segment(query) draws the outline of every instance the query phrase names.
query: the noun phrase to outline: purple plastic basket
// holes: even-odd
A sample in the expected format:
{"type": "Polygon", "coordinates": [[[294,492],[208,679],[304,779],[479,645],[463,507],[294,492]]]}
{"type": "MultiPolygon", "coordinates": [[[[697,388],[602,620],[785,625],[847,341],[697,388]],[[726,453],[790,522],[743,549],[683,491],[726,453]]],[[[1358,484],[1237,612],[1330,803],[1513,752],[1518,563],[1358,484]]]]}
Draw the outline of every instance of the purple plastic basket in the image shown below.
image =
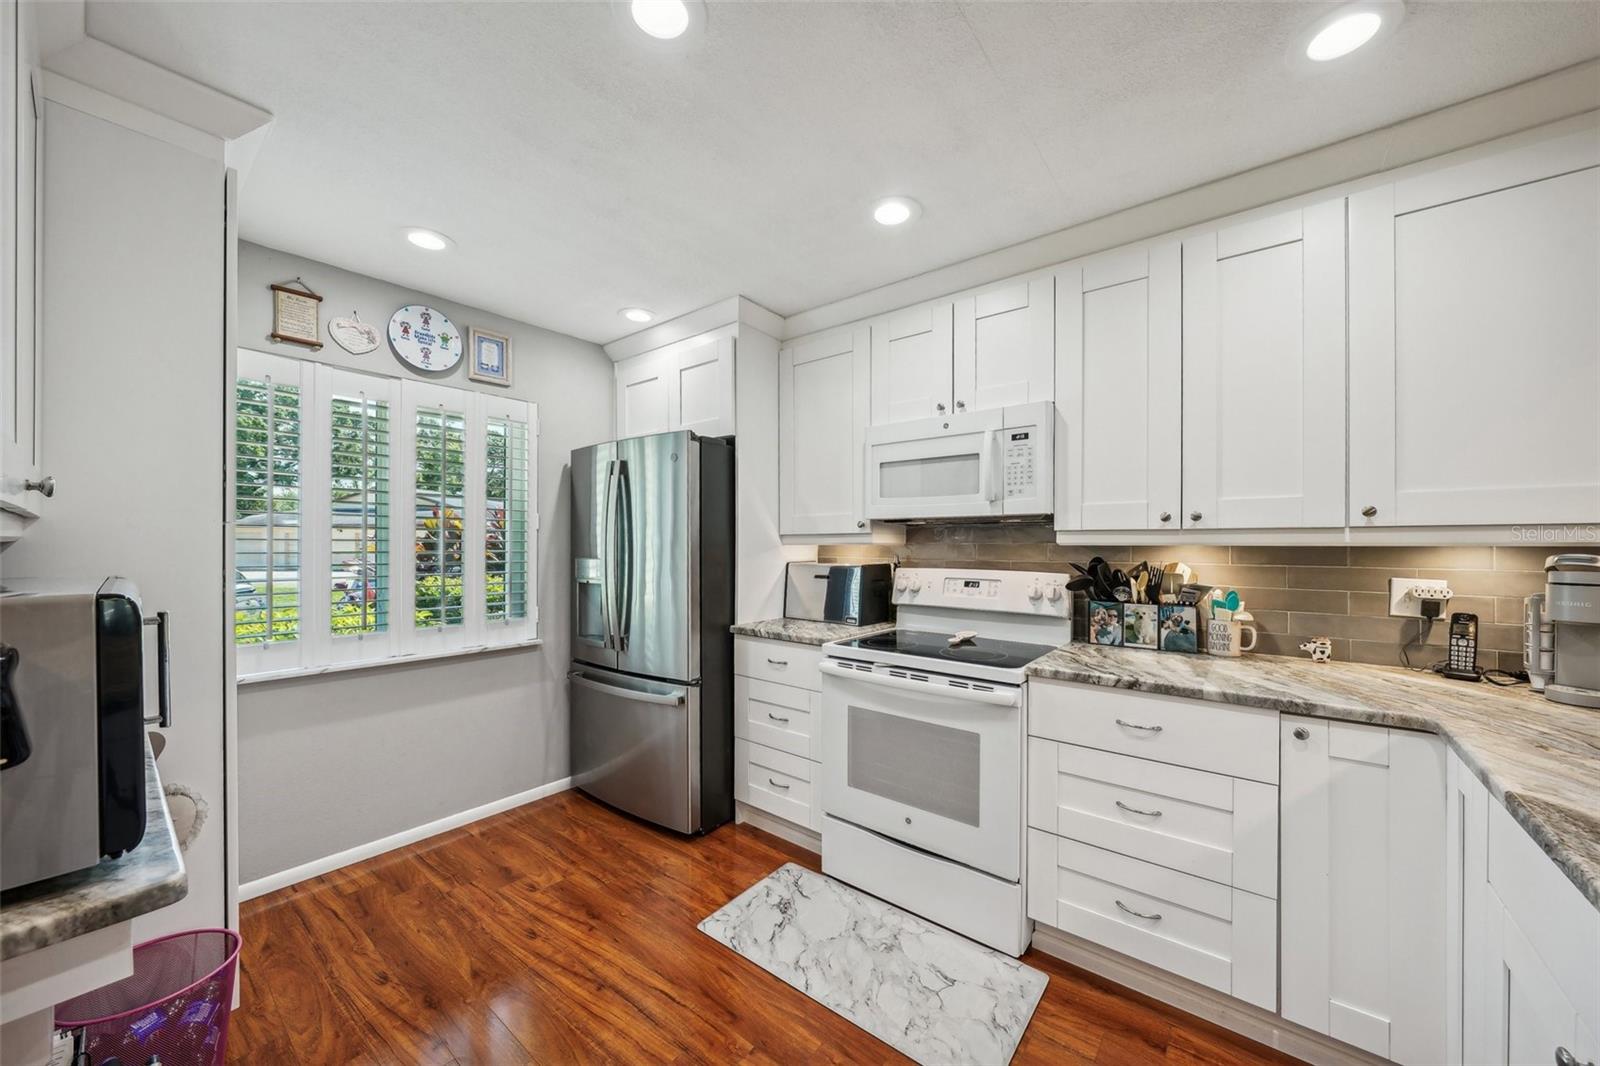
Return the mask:
{"type": "Polygon", "coordinates": [[[90,1063],[100,1063],[113,1054],[128,1066],[142,1066],[154,1054],[164,1066],[219,1066],[224,1062],[240,939],[238,934],[228,929],[202,929],[177,933],[147,941],[132,948],[133,974],[56,1006],[55,1024],[58,1029],[83,1029],[90,1063]]]}

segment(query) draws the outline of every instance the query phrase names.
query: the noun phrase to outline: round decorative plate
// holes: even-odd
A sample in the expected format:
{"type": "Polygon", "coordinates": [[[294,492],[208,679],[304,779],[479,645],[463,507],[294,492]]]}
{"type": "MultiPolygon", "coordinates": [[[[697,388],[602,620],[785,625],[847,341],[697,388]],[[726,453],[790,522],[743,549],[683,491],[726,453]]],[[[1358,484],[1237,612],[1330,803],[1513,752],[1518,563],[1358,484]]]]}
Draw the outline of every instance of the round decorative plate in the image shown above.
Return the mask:
{"type": "Polygon", "coordinates": [[[405,305],[391,316],[388,332],[390,344],[400,359],[417,370],[432,372],[449,370],[460,361],[464,347],[460,333],[442,312],[423,305],[405,305]]]}

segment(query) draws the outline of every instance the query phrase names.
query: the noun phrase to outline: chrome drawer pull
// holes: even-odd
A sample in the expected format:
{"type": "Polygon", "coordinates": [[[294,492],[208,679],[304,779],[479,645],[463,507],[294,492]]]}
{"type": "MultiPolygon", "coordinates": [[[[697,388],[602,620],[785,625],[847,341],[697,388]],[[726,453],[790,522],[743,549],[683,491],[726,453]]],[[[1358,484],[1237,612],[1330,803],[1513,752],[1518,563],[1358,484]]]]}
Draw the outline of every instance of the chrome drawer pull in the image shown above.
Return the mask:
{"type": "Polygon", "coordinates": [[[768,780],[770,785],[787,791],[791,786],[789,784],[777,782],[777,781],[769,776],[768,780]]]}
{"type": "Polygon", "coordinates": [[[1119,900],[1114,900],[1116,906],[1129,915],[1142,919],[1153,921],[1158,921],[1162,919],[1162,914],[1147,914],[1132,909],[1128,907],[1119,900]]]}
{"type": "Polygon", "coordinates": [[[783,724],[788,724],[791,718],[778,716],[768,711],[768,717],[774,721],[783,724]]]}
{"type": "Polygon", "coordinates": [[[1118,808],[1126,812],[1147,817],[1158,818],[1162,816],[1163,812],[1159,810],[1144,810],[1126,805],[1121,800],[1116,800],[1114,805],[1118,808]]]}
{"type": "Polygon", "coordinates": [[[1127,728],[1155,733],[1159,733],[1163,731],[1164,727],[1160,725],[1147,725],[1129,722],[1119,718],[1115,719],[1116,724],[1127,728]]]}
{"type": "Polygon", "coordinates": [[[768,657],[766,661],[770,664],[779,667],[787,667],[789,661],[785,660],[779,660],[768,657]]]}

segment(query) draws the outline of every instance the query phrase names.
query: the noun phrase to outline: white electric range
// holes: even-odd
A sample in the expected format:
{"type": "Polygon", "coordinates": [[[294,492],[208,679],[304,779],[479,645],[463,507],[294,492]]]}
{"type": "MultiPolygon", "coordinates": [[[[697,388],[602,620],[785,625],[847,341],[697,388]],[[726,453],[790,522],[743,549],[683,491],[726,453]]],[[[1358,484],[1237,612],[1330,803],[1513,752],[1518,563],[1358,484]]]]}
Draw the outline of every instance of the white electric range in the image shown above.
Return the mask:
{"type": "Polygon", "coordinates": [[[823,810],[822,851],[824,872],[999,950],[1019,956],[1029,942],[1022,881],[1023,864],[1027,665],[1071,639],[1071,600],[1062,573],[917,568],[897,571],[893,598],[898,607],[897,630],[825,644],[822,673],[823,810]]]}

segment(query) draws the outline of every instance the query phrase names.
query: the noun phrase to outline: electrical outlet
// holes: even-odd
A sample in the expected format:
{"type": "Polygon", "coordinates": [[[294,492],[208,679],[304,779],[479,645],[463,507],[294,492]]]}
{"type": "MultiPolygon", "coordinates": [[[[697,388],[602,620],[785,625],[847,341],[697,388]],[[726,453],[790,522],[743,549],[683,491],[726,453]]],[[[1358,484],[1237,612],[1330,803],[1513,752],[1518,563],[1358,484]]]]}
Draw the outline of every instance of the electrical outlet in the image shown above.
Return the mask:
{"type": "Polygon", "coordinates": [[[1454,593],[1443,579],[1391,578],[1389,584],[1390,601],[1389,612],[1390,617],[1421,617],[1422,600],[1433,599],[1444,601],[1440,613],[1441,618],[1447,614],[1448,602],[1454,593]]]}

